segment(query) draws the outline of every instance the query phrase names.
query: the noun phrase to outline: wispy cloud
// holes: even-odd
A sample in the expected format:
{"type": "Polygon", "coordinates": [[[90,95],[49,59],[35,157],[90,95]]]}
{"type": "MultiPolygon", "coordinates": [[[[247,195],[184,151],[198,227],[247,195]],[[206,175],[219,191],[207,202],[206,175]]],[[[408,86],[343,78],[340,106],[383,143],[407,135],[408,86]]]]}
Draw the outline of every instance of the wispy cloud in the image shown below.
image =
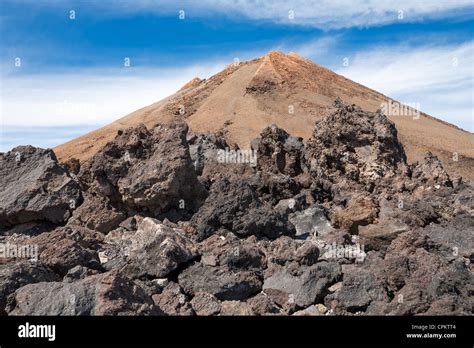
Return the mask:
{"type": "Polygon", "coordinates": [[[207,77],[219,71],[225,66],[225,62],[218,61],[202,65],[167,69],[145,68],[127,68],[107,70],[103,69],[78,70],[73,73],[55,74],[16,75],[12,73],[2,78],[3,87],[0,93],[0,108],[1,114],[0,124],[4,126],[45,126],[102,125],[159,100],[175,92],[191,79],[196,76],[207,77]]]}
{"type": "MultiPolygon", "coordinates": [[[[191,0],[183,1],[159,0],[104,0],[96,1],[69,2],[70,6],[86,10],[90,8],[95,9],[99,8],[101,15],[114,15],[125,16],[139,12],[166,14],[176,14],[183,9],[189,18],[204,17],[212,17],[218,15],[229,17],[243,17],[251,20],[268,21],[281,24],[300,25],[319,28],[323,30],[356,27],[365,27],[383,25],[401,21],[412,22],[435,18],[472,17],[473,0],[425,0],[421,1],[405,0],[276,0],[269,1],[255,0],[191,0]]],[[[50,0],[41,0],[41,6],[64,6],[68,1],[50,0]]],[[[22,0],[31,5],[39,2],[35,0],[22,0]]]]}
{"type": "Polygon", "coordinates": [[[283,0],[271,1],[223,1],[212,0],[204,1],[202,6],[213,7],[222,12],[239,13],[248,18],[259,20],[268,20],[283,23],[316,27],[322,30],[355,27],[364,27],[387,24],[402,21],[412,22],[433,18],[451,17],[455,15],[460,15],[458,11],[474,5],[473,0],[457,0],[447,1],[427,0],[423,1],[403,0],[394,1],[386,0],[361,0],[357,1],[341,0],[305,0],[287,1],[283,0]],[[292,13],[295,18],[290,18],[292,13]]]}
{"type": "Polygon", "coordinates": [[[351,79],[403,102],[419,103],[422,111],[462,127],[474,133],[474,98],[473,94],[474,86],[474,40],[460,45],[429,46],[413,47],[400,45],[380,47],[375,47],[364,52],[355,53],[349,57],[349,66],[340,68],[337,72],[351,79]]]}
{"type": "Polygon", "coordinates": [[[321,63],[325,60],[330,56],[334,56],[333,51],[338,46],[338,42],[341,38],[341,36],[336,34],[329,36],[323,36],[299,43],[296,44],[287,42],[283,43],[276,47],[276,49],[287,52],[288,51],[293,51],[306,58],[313,60],[317,63],[321,63]]]}

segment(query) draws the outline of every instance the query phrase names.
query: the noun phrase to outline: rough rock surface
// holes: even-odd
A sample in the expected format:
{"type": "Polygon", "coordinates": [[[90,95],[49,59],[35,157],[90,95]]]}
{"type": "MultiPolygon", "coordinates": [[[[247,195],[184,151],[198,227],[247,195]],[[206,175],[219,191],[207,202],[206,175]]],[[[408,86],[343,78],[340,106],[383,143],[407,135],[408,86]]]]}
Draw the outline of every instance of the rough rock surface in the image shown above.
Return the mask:
{"type": "Polygon", "coordinates": [[[334,262],[321,262],[312,266],[295,268],[293,267],[287,267],[275,272],[263,282],[263,289],[266,294],[275,299],[275,301],[281,305],[285,305],[285,301],[290,304],[294,303],[297,307],[305,308],[323,299],[327,292],[329,287],[339,279],[341,273],[339,264],[334,262]]]}
{"type": "Polygon", "coordinates": [[[300,236],[302,237],[309,236],[318,237],[326,235],[332,231],[333,231],[332,225],[330,223],[327,218],[327,214],[323,208],[318,207],[314,206],[316,207],[311,207],[303,211],[296,212],[290,216],[290,222],[295,226],[296,230],[296,236],[300,236]]]}
{"type": "Polygon", "coordinates": [[[297,138],[290,135],[284,130],[274,125],[266,128],[262,131],[260,139],[258,139],[258,154],[257,165],[259,170],[276,174],[281,173],[292,176],[295,176],[302,173],[304,165],[304,147],[302,138],[297,138]]]}
{"type": "Polygon", "coordinates": [[[119,204],[112,202],[102,195],[86,193],[84,198],[84,202],[76,209],[72,217],[68,222],[71,225],[78,225],[82,226],[105,233],[110,231],[119,226],[119,225],[127,216],[126,212],[120,210],[119,204]]]}
{"type": "Polygon", "coordinates": [[[119,132],[114,140],[110,142],[89,160],[82,165],[79,177],[90,193],[107,198],[105,204],[101,198],[93,206],[97,207],[98,214],[105,215],[112,209],[107,206],[114,206],[128,213],[139,212],[150,213],[155,215],[167,213],[171,210],[183,215],[196,209],[206,196],[206,191],[198,180],[189,152],[189,148],[186,139],[188,128],[186,124],[178,123],[169,125],[158,125],[150,130],[143,126],[119,132]]]}
{"type": "Polygon", "coordinates": [[[191,223],[195,226],[199,239],[204,239],[220,229],[224,229],[232,232],[240,236],[258,235],[274,238],[284,234],[290,234],[294,233],[294,228],[288,221],[287,217],[273,210],[270,205],[266,204],[260,200],[254,188],[246,181],[241,181],[231,182],[228,180],[222,180],[213,185],[206,201],[192,218],[191,223]]]}
{"type": "Polygon", "coordinates": [[[193,309],[197,315],[203,316],[207,316],[219,314],[221,310],[221,305],[218,299],[214,296],[205,292],[201,292],[196,294],[190,302],[193,309]]]}
{"type": "Polygon", "coordinates": [[[453,184],[448,174],[447,174],[438,158],[429,152],[421,163],[416,163],[414,166],[412,177],[421,183],[428,186],[434,186],[438,185],[443,186],[448,186],[452,187],[453,184]]]}
{"type": "Polygon", "coordinates": [[[228,146],[224,138],[211,133],[196,133],[192,134],[189,134],[187,140],[189,144],[189,150],[192,161],[197,174],[201,175],[206,166],[214,165],[218,162],[219,150],[225,150],[228,146]]]}
{"type": "Polygon", "coordinates": [[[130,236],[131,242],[128,260],[130,268],[137,271],[136,276],[146,276],[160,278],[167,276],[170,272],[174,271],[179,265],[190,261],[198,255],[198,249],[194,242],[187,237],[182,230],[168,227],[151,218],[145,218],[138,227],[138,229],[134,235],[130,236]]]}
{"type": "Polygon", "coordinates": [[[169,283],[163,290],[160,294],[156,294],[152,296],[153,302],[167,315],[190,315],[194,314],[193,309],[187,299],[186,295],[182,291],[178,284],[174,283],[169,283]]]}
{"type": "Polygon", "coordinates": [[[50,232],[43,233],[28,240],[27,244],[38,246],[39,259],[57,273],[63,276],[72,268],[78,265],[100,270],[101,267],[97,251],[103,238],[100,233],[78,226],[64,227],[60,227],[50,232]]]}
{"type": "Polygon", "coordinates": [[[251,271],[242,271],[232,270],[224,266],[209,266],[197,263],[182,271],[178,277],[179,284],[187,294],[194,295],[200,292],[206,292],[221,300],[242,300],[247,298],[261,290],[262,282],[256,273],[251,271]]]}
{"type": "Polygon", "coordinates": [[[73,283],[66,283],[56,282],[29,284],[15,291],[15,307],[9,314],[14,315],[150,315],[163,313],[153,303],[142,288],[117,273],[113,272],[92,276],[73,283]]]}
{"type": "MultiPolygon", "coordinates": [[[[441,315],[469,315],[473,313],[474,207],[472,183],[451,179],[435,156],[428,154],[422,161],[409,165],[393,124],[380,112],[370,113],[337,100],[329,114],[315,125],[313,136],[306,144],[277,126],[266,127],[252,145],[257,154],[256,167],[249,163],[219,163],[216,159],[219,150],[239,150],[225,142],[221,132],[189,134],[185,124],[160,125],[148,129],[143,126],[119,132],[116,137],[85,163],[68,162],[71,173],[58,163],[50,150],[21,147],[1,156],[0,178],[2,201],[0,240],[0,314],[17,315],[441,315]],[[37,248],[37,258],[28,260],[18,252],[24,246],[37,248]],[[66,204],[71,197],[78,204],[73,207],[66,204]],[[18,163],[14,152],[21,152],[18,163]],[[19,176],[21,185],[13,181],[19,176]]],[[[269,93],[278,85],[256,84],[255,93],[261,87],[269,93]]]]}
{"type": "Polygon", "coordinates": [[[81,192],[79,184],[70,175],[65,166],[59,164],[54,153],[50,148],[46,150],[29,146],[19,146],[0,156],[0,228],[32,221],[48,221],[54,223],[63,223],[70,217],[71,213],[81,202],[81,192]]]}
{"type": "Polygon", "coordinates": [[[348,231],[353,234],[357,233],[359,226],[365,226],[373,222],[377,216],[378,211],[375,204],[369,197],[357,196],[351,199],[345,208],[335,208],[331,217],[334,226],[348,231]]]}
{"type": "Polygon", "coordinates": [[[406,170],[406,156],[404,150],[397,137],[397,131],[393,123],[380,112],[373,113],[365,112],[357,106],[344,104],[337,99],[334,111],[320,121],[316,123],[312,137],[308,142],[305,154],[310,167],[311,172],[315,177],[325,175],[334,181],[345,179],[359,184],[368,191],[372,191],[381,181],[386,180],[398,172],[406,170]]]}
{"type": "Polygon", "coordinates": [[[8,296],[14,293],[17,289],[29,284],[43,282],[50,282],[59,280],[59,277],[49,268],[41,263],[26,261],[3,264],[0,265],[0,312],[4,311],[7,301],[8,296]]]}

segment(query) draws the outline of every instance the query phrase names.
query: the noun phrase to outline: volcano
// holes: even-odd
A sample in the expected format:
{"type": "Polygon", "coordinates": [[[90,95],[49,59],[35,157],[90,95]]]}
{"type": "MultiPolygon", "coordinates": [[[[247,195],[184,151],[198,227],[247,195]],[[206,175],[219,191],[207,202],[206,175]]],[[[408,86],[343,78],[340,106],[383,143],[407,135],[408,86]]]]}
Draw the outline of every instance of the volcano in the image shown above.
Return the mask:
{"type": "MultiPolygon", "coordinates": [[[[0,155],[0,243],[5,246],[0,251],[0,315],[434,315],[472,315],[472,285],[474,229],[474,183],[449,175],[436,155],[428,151],[421,160],[409,164],[395,124],[380,109],[373,113],[337,97],[325,112],[313,104],[299,120],[298,110],[316,94],[307,90],[340,85],[346,79],[313,85],[311,80],[289,78],[291,71],[271,60],[273,52],[254,67],[252,62],[232,67],[206,81],[192,80],[179,94],[77,140],[74,154],[83,149],[82,163],[76,158],[60,164],[54,150],[20,145],[0,155]],[[305,133],[304,124],[312,130],[309,137],[295,136],[274,123],[264,128],[250,141],[253,129],[267,122],[279,122],[305,133]],[[278,95],[294,95],[298,90],[306,92],[293,98],[291,105],[278,104],[278,95]],[[229,82],[249,68],[257,68],[244,83],[229,82]],[[215,132],[195,132],[214,127],[215,132]],[[284,114],[276,109],[295,111],[284,114]],[[256,110],[256,116],[244,110],[256,110]],[[111,135],[112,139],[97,149],[111,135]],[[234,99],[222,95],[237,95],[234,99]]],[[[292,68],[315,65],[290,55],[279,58],[292,68]]],[[[429,122],[469,135],[427,116],[421,116],[406,123],[429,122]]],[[[359,86],[351,98],[363,100],[364,87],[359,86]]],[[[334,93],[330,88],[319,92],[334,93]]]]}
{"type": "MultiPolygon", "coordinates": [[[[162,100],[138,110],[108,125],[58,146],[54,150],[61,162],[65,162],[74,158],[82,162],[93,156],[98,150],[115,137],[118,131],[141,124],[150,127],[158,123],[168,123],[180,120],[184,120],[193,132],[211,132],[221,134],[228,143],[243,149],[248,149],[253,138],[258,137],[262,129],[273,124],[284,129],[294,136],[302,137],[306,141],[311,135],[315,122],[323,117],[327,109],[338,96],[345,103],[360,105],[363,110],[373,112],[379,109],[384,109],[384,105],[397,102],[380,93],[337,74],[294,53],[287,54],[277,51],[271,51],[265,56],[236,64],[230,64],[222,71],[207,79],[194,78],[174,94],[162,100]]],[[[468,180],[474,179],[474,135],[455,126],[420,112],[416,116],[391,114],[386,115],[395,123],[398,132],[398,136],[404,148],[409,162],[422,160],[427,152],[431,152],[439,158],[451,176],[460,176],[468,180]]]]}

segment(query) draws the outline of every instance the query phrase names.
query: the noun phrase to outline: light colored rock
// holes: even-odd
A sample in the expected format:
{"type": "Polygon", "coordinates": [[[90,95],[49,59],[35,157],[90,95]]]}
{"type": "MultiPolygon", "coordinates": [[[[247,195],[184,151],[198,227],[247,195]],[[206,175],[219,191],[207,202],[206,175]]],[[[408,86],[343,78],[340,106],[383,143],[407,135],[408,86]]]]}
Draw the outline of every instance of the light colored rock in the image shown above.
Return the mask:
{"type": "Polygon", "coordinates": [[[303,211],[292,214],[289,217],[290,222],[295,226],[296,232],[296,236],[305,236],[320,237],[326,235],[334,230],[330,223],[326,217],[323,209],[316,207],[311,207],[303,211]]]}

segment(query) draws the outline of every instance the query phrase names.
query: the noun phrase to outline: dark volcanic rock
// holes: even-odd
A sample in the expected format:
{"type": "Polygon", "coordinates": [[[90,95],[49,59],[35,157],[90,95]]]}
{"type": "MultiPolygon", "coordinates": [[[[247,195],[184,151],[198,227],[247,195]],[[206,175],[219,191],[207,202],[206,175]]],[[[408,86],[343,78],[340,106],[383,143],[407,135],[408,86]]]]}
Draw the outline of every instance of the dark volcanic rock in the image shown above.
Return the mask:
{"type": "Polygon", "coordinates": [[[165,213],[172,210],[185,214],[196,209],[206,196],[206,190],[199,182],[190,156],[186,136],[188,128],[186,124],[157,125],[150,131],[143,125],[120,132],[115,139],[107,144],[89,160],[83,164],[79,177],[90,192],[106,197],[113,204],[117,204],[128,212],[143,211],[156,215],[165,213]]]}
{"type": "Polygon", "coordinates": [[[265,256],[264,254],[257,245],[255,237],[252,236],[245,240],[239,239],[231,234],[229,234],[224,238],[214,235],[205,240],[200,244],[201,254],[201,263],[212,266],[226,266],[230,269],[239,270],[245,270],[262,271],[266,264],[265,256]]]}
{"type": "Polygon", "coordinates": [[[120,204],[111,202],[105,197],[101,195],[95,194],[94,195],[86,193],[83,204],[80,205],[75,211],[72,218],[67,222],[72,225],[79,225],[105,233],[110,231],[119,226],[119,225],[127,216],[126,212],[120,210],[120,204]]]}
{"type": "Polygon", "coordinates": [[[78,280],[83,279],[89,276],[98,274],[100,272],[96,270],[82,266],[76,266],[72,268],[68,271],[68,273],[63,277],[63,282],[72,282],[78,280]]]}
{"type": "Polygon", "coordinates": [[[296,212],[290,215],[289,219],[291,223],[295,226],[296,230],[296,236],[303,237],[319,237],[324,236],[333,231],[333,228],[327,218],[327,214],[324,208],[313,206],[305,210],[296,212]]]}
{"type": "Polygon", "coordinates": [[[445,247],[445,257],[457,257],[458,255],[474,261],[474,219],[471,215],[464,213],[456,216],[451,221],[440,224],[432,224],[427,226],[422,230],[420,232],[427,235],[429,239],[438,244],[445,247]]]}
{"type": "Polygon", "coordinates": [[[302,138],[299,138],[291,136],[284,130],[274,125],[266,128],[261,132],[258,142],[258,150],[257,167],[260,171],[277,174],[281,173],[292,176],[295,176],[303,172],[304,165],[304,147],[302,138]]]}
{"type": "Polygon", "coordinates": [[[397,131],[394,124],[384,115],[380,112],[364,112],[359,106],[344,104],[340,100],[336,100],[333,111],[316,123],[312,137],[307,141],[305,156],[313,177],[327,177],[334,182],[341,182],[348,181],[347,188],[353,190],[359,188],[370,192],[398,173],[407,172],[406,156],[403,147],[397,138],[397,131]]]}
{"type": "Polygon", "coordinates": [[[348,231],[354,234],[358,232],[358,227],[367,225],[373,222],[377,216],[378,212],[377,206],[372,199],[361,195],[357,195],[351,199],[346,207],[342,209],[338,207],[334,209],[331,218],[332,222],[334,226],[348,231]]]}
{"type": "Polygon", "coordinates": [[[254,314],[251,307],[248,303],[239,301],[223,301],[221,304],[221,312],[220,314],[224,316],[247,316],[254,315],[254,314]]]}
{"type": "Polygon", "coordinates": [[[325,302],[328,307],[334,310],[335,314],[340,314],[355,313],[361,311],[366,311],[368,306],[373,302],[378,301],[386,303],[390,300],[385,288],[385,278],[379,267],[381,260],[374,261],[369,258],[362,264],[358,265],[348,265],[343,268],[343,274],[342,287],[332,295],[326,297],[325,302]]]}
{"type": "Polygon", "coordinates": [[[380,206],[379,219],[383,221],[387,221],[391,220],[400,222],[414,228],[423,227],[431,223],[439,223],[440,216],[436,210],[437,210],[428,197],[423,197],[423,199],[419,199],[408,195],[398,197],[398,199],[384,200],[380,200],[379,204],[380,206]]]}
{"type": "Polygon", "coordinates": [[[213,295],[220,300],[242,300],[247,298],[261,290],[262,283],[256,273],[251,271],[234,271],[224,266],[218,266],[214,267],[197,263],[181,272],[178,278],[179,283],[186,293],[194,296],[199,292],[205,292],[213,295]]]}
{"type": "Polygon", "coordinates": [[[263,241],[259,242],[259,247],[261,247],[265,255],[268,262],[280,265],[284,265],[294,261],[302,265],[310,266],[316,263],[320,254],[320,250],[318,248],[313,242],[296,240],[286,236],[283,236],[273,241],[263,241]]]}
{"type": "Polygon", "coordinates": [[[264,204],[259,198],[254,188],[249,183],[241,181],[235,182],[230,182],[227,180],[223,180],[213,185],[208,198],[191,220],[191,224],[195,226],[198,234],[198,238],[202,240],[222,228],[232,232],[240,236],[247,236],[251,235],[264,236],[274,238],[284,234],[294,234],[294,227],[288,222],[287,217],[273,210],[268,204],[264,204]]]}
{"type": "Polygon", "coordinates": [[[71,283],[52,282],[48,283],[39,283],[27,285],[15,291],[15,308],[8,314],[13,315],[144,315],[163,314],[146,294],[144,290],[128,279],[116,272],[103,273],[105,274],[96,275],[71,283]]]}
{"type": "Polygon", "coordinates": [[[210,294],[202,292],[198,292],[193,298],[190,302],[196,314],[202,316],[207,316],[219,314],[221,310],[221,305],[218,299],[214,296],[210,294]]]}
{"type": "Polygon", "coordinates": [[[405,224],[397,221],[386,220],[379,223],[366,226],[359,227],[360,243],[366,247],[366,250],[384,250],[390,245],[391,241],[397,237],[401,233],[408,231],[409,227],[405,224]]]}
{"type": "Polygon", "coordinates": [[[263,292],[262,292],[247,300],[247,302],[251,309],[254,315],[259,315],[276,314],[281,312],[281,309],[275,302],[272,298],[263,292]]]}
{"type": "Polygon", "coordinates": [[[441,163],[437,157],[431,153],[427,153],[424,159],[421,163],[416,163],[413,169],[412,178],[417,181],[422,185],[433,186],[437,185],[444,186],[452,187],[453,184],[448,174],[444,169],[441,163]]]}
{"type": "MultiPolygon", "coordinates": [[[[341,274],[340,265],[335,262],[327,262],[323,261],[311,266],[301,267],[297,269],[285,268],[278,270],[265,280],[263,287],[264,292],[277,301],[281,298],[285,299],[289,304],[293,303],[300,307],[307,307],[314,303],[323,299],[326,294],[329,287],[338,280],[341,274]]],[[[283,306],[284,302],[279,304],[283,306]]]]}
{"type": "Polygon", "coordinates": [[[80,162],[79,160],[75,158],[72,158],[63,163],[68,169],[70,173],[77,175],[79,173],[80,169],[80,162]]]}
{"type": "Polygon", "coordinates": [[[212,133],[192,133],[194,134],[189,134],[187,140],[189,144],[189,148],[190,156],[193,162],[194,167],[198,175],[201,175],[205,166],[214,165],[218,164],[218,156],[219,150],[225,150],[228,146],[224,138],[212,133]]]}
{"type": "Polygon", "coordinates": [[[72,212],[81,201],[81,192],[79,184],[71,178],[66,168],[58,163],[56,156],[51,149],[42,149],[29,146],[18,146],[0,157],[0,228],[32,221],[47,221],[58,224],[67,221],[72,212]]]}
{"type": "Polygon", "coordinates": [[[4,310],[9,295],[14,293],[19,288],[32,283],[47,282],[58,281],[59,277],[49,268],[40,262],[20,261],[22,262],[9,263],[5,264],[0,264],[0,312],[4,310]]]}
{"type": "Polygon", "coordinates": [[[325,303],[337,314],[347,314],[361,312],[372,315],[398,315],[441,314],[466,315],[472,311],[472,291],[473,277],[459,251],[447,247],[445,240],[437,241],[431,239],[429,235],[424,233],[424,229],[399,234],[392,242],[385,252],[385,257],[381,258],[379,253],[369,252],[367,257],[363,263],[356,265],[347,265],[343,267],[343,279],[341,288],[325,298],[325,303]]]}
{"type": "Polygon", "coordinates": [[[27,244],[38,246],[39,259],[45,264],[59,274],[63,276],[72,268],[78,265],[100,270],[101,267],[97,251],[103,236],[99,233],[80,226],[66,226],[60,227],[51,232],[43,233],[28,240],[27,244]]]}
{"type": "Polygon", "coordinates": [[[186,295],[182,291],[178,284],[174,283],[169,283],[163,290],[160,294],[156,294],[152,296],[154,303],[167,315],[193,315],[194,313],[193,309],[187,299],[186,295]]]}
{"type": "Polygon", "coordinates": [[[403,281],[399,281],[396,285],[401,288],[394,294],[394,298],[382,313],[398,315],[435,314],[467,315],[473,313],[472,296],[474,280],[472,273],[468,269],[464,261],[460,260],[449,263],[447,259],[419,247],[414,253],[407,256],[407,261],[398,272],[404,276],[403,281]]]}

